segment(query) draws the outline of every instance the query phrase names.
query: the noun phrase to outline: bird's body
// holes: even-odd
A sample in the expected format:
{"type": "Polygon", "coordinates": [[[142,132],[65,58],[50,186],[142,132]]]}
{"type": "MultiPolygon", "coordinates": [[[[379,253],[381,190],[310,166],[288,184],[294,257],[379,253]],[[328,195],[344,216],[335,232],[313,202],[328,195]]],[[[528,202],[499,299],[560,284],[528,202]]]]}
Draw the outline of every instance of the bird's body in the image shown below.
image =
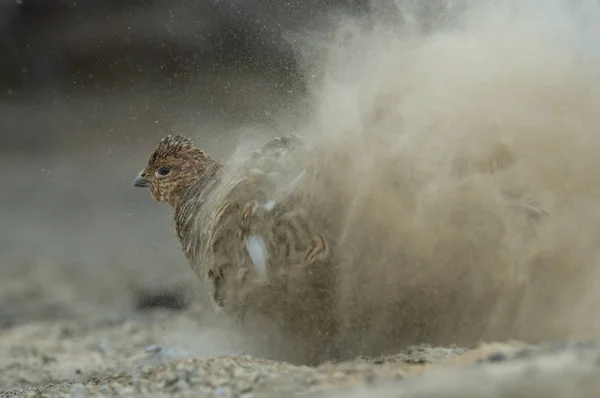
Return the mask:
{"type": "MultiPolygon", "coordinates": [[[[298,137],[291,135],[272,140],[256,151],[244,162],[233,167],[221,163],[195,148],[189,139],[181,136],[164,138],[152,155],[148,164],[136,181],[138,186],[148,186],[156,200],[170,203],[175,210],[175,229],[177,237],[192,268],[198,277],[208,282],[211,288],[211,299],[216,308],[242,317],[249,308],[265,314],[283,323],[284,308],[300,297],[305,278],[317,278],[325,287],[329,272],[323,270],[327,259],[331,257],[331,243],[325,235],[321,220],[311,218],[311,213],[293,187],[306,175],[301,163],[296,160],[304,154],[298,137]],[[169,169],[168,176],[162,176],[158,171],[164,172],[169,169]]],[[[328,294],[327,288],[323,287],[323,294],[328,294]]]]}
{"type": "MultiPolygon", "coordinates": [[[[469,228],[489,221],[491,231],[501,237],[505,230],[524,233],[523,246],[535,237],[537,225],[548,214],[519,190],[494,193],[469,202],[482,207],[465,208],[459,198],[472,199],[470,185],[457,180],[456,186],[450,184],[443,202],[436,204],[433,195],[423,193],[425,185],[402,179],[403,171],[395,161],[381,162],[392,167],[381,168],[366,177],[355,166],[357,155],[343,146],[341,152],[308,150],[295,136],[285,136],[270,141],[244,161],[236,164],[224,164],[197,149],[188,138],[170,135],[162,140],[133,185],[148,188],[156,201],[168,203],[175,209],[175,231],[193,271],[211,287],[211,298],[216,307],[239,317],[250,311],[262,314],[305,344],[298,344],[307,356],[305,362],[314,363],[334,357],[347,348],[343,345],[356,337],[352,330],[363,330],[363,320],[375,319],[390,305],[404,317],[412,307],[404,301],[402,286],[412,289],[412,272],[422,276],[427,269],[442,270],[440,263],[462,272],[460,265],[478,253],[502,249],[502,239],[482,239],[470,233],[469,228]],[[406,229],[419,236],[430,228],[434,236],[436,225],[459,231],[443,236],[436,244],[410,247],[406,229]],[[434,200],[419,206],[419,198],[434,200]],[[456,264],[447,263],[447,258],[457,258],[456,264]],[[375,290],[370,296],[367,288],[375,290]]],[[[393,336],[398,331],[398,342],[403,341],[403,318],[375,333],[393,336]]],[[[435,322],[429,319],[415,339],[438,331],[435,322]]],[[[465,174],[490,176],[503,170],[465,170],[465,174]]],[[[482,266],[474,268],[473,274],[484,280],[493,273],[482,266]]]]}

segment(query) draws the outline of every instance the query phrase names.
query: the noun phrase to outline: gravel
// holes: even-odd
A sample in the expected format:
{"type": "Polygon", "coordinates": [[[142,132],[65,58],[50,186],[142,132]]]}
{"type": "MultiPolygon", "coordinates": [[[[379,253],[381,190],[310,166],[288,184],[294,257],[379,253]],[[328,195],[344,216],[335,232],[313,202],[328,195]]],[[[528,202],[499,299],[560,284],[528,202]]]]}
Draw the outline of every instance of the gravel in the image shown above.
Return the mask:
{"type": "Polygon", "coordinates": [[[371,397],[515,397],[519,396],[588,397],[599,386],[600,345],[595,342],[556,343],[537,346],[516,342],[486,344],[474,349],[451,347],[412,346],[395,355],[323,364],[317,367],[298,366],[287,362],[268,359],[248,354],[238,347],[235,354],[200,354],[191,346],[186,347],[186,339],[204,339],[198,311],[171,312],[158,310],[146,312],[125,318],[91,322],[59,321],[30,323],[4,330],[0,336],[0,397],[80,397],[95,396],[134,397],[281,397],[371,397]]]}

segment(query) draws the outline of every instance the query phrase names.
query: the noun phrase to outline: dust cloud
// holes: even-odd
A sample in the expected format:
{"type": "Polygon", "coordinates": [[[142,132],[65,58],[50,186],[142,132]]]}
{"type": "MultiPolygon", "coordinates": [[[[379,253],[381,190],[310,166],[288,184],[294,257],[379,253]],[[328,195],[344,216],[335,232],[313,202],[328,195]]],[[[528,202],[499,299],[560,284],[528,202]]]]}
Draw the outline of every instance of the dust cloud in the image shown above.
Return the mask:
{"type": "MultiPolygon", "coordinates": [[[[36,132],[35,144],[49,143],[46,150],[11,149],[8,138],[0,162],[3,167],[1,204],[2,324],[69,318],[84,320],[131,316],[132,286],[164,286],[176,282],[203,299],[207,296],[193,275],[172,233],[172,214],[130,184],[161,136],[175,132],[189,135],[207,152],[223,158],[277,135],[296,131],[318,150],[319,177],[305,187],[321,211],[337,219],[337,280],[332,289],[338,328],[332,351],[337,357],[394,352],[405,345],[415,343],[476,345],[481,340],[521,339],[530,341],[598,337],[600,322],[593,315],[600,298],[594,286],[599,279],[600,229],[600,137],[596,123],[600,102],[600,45],[600,7],[593,1],[440,1],[435,9],[423,10],[423,2],[375,2],[375,10],[363,19],[339,14],[329,20],[336,27],[320,29],[315,34],[291,37],[303,59],[302,72],[309,80],[309,95],[295,103],[276,82],[264,77],[203,75],[177,87],[141,86],[85,97],[74,95],[4,104],[5,132],[23,140],[36,132]]],[[[165,325],[165,344],[184,346],[192,356],[249,353],[281,359],[292,359],[286,338],[266,333],[260,320],[242,330],[224,317],[202,314],[200,325],[165,325]]]]}
{"type": "Polygon", "coordinates": [[[428,29],[411,23],[411,8],[406,5],[360,20],[343,18],[327,39],[313,38],[305,42],[306,68],[314,75],[310,116],[297,129],[317,149],[318,178],[304,187],[325,214],[337,218],[341,238],[336,245],[335,317],[339,323],[335,345],[339,357],[395,352],[404,345],[417,343],[474,345],[483,340],[518,339],[529,341],[597,337],[600,325],[593,315],[600,297],[595,285],[600,275],[600,171],[598,116],[600,106],[599,7],[594,3],[552,1],[465,2],[439,10],[428,29]]]}

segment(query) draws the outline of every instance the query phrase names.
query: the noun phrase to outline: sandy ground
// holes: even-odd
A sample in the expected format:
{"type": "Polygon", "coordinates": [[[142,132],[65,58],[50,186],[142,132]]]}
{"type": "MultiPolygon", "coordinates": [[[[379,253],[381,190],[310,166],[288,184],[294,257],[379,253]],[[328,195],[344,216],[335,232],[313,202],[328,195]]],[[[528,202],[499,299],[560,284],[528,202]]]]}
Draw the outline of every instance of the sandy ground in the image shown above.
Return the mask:
{"type": "Polygon", "coordinates": [[[326,363],[316,367],[295,366],[287,362],[270,360],[243,353],[243,348],[232,343],[237,338],[203,324],[200,313],[171,314],[159,311],[149,314],[85,325],[78,322],[35,322],[12,329],[2,334],[2,381],[5,389],[0,396],[77,397],[89,396],[264,397],[304,396],[319,397],[353,396],[404,397],[593,397],[597,395],[599,371],[600,347],[594,342],[563,344],[556,343],[537,347],[515,342],[482,345],[479,349],[469,350],[456,347],[438,348],[425,345],[408,347],[396,355],[377,358],[363,358],[337,363],[326,363]],[[209,340],[213,352],[199,353],[185,347],[192,340],[209,340]],[[219,353],[217,346],[229,337],[228,348],[219,353]],[[229,349],[234,355],[226,355],[229,349]]]}

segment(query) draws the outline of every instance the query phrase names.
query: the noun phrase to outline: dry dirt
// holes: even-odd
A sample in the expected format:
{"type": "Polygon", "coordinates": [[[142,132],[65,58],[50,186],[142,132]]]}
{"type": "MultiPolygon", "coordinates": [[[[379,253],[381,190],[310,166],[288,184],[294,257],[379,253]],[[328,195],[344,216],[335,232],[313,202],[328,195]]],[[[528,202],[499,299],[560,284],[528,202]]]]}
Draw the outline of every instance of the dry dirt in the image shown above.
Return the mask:
{"type": "Polygon", "coordinates": [[[1,396],[83,397],[90,396],[265,397],[305,396],[320,397],[356,396],[407,397],[511,397],[515,396],[542,397],[594,397],[598,388],[600,348],[595,342],[552,344],[536,347],[516,342],[487,344],[473,350],[450,347],[412,346],[395,355],[324,364],[317,367],[308,367],[242,354],[245,350],[234,342],[237,336],[202,324],[200,313],[171,314],[159,311],[152,314],[85,325],[75,322],[32,323],[15,328],[3,334],[2,361],[2,380],[5,390],[1,396]],[[188,347],[190,339],[208,341],[203,353],[188,347]],[[231,340],[225,349],[226,338],[231,340]]]}

